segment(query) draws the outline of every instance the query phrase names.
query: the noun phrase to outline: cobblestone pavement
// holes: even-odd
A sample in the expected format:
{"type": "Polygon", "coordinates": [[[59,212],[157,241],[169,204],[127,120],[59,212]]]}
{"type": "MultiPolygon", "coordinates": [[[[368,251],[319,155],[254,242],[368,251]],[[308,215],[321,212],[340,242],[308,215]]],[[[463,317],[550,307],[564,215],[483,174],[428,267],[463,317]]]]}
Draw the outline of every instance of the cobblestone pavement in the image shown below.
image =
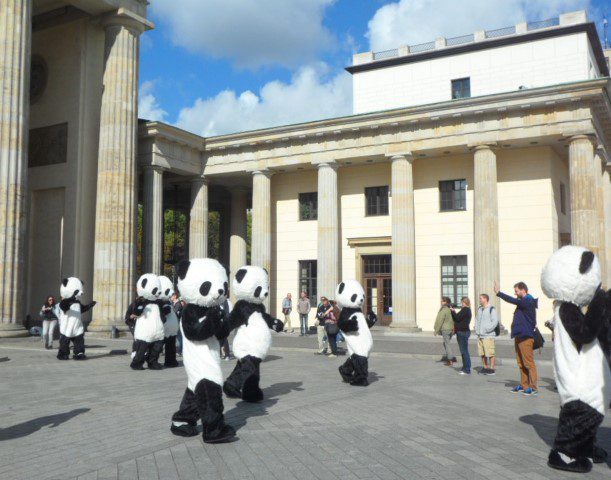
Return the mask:
{"type": "MultiPolygon", "coordinates": [[[[169,433],[170,416],[177,407],[186,384],[184,369],[134,372],[128,368],[128,356],[94,355],[85,362],[57,362],[54,352],[16,346],[9,348],[0,343],[0,480],[31,479],[265,479],[491,479],[546,479],[571,478],[544,465],[555,430],[559,400],[553,389],[551,366],[541,365],[540,396],[532,398],[507,392],[518,376],[518,370],[507,362],[499,368],[496,377],[458,375],[454,370],[432,361],[389,354],[371,357],[369,388],[351,387],[341,383],[337,369],[343,358],[324,358],[300,349],[275,349],[262,367],[262,384],[267,399],[256,406],[225,398],[226,420],[238,429],[239,440],[228,445],[203,445],[201,437],[182,439],[169,433]]],[[[599,443],[611,453],[611,418],[607,417],[599,433],[599,443]]],[[[609,465],[596,465],[592,473],[578,478],[610,479],[609,465]]],[[[233,367],[233,362],[223,362],[226,375],[233,367]]]]}

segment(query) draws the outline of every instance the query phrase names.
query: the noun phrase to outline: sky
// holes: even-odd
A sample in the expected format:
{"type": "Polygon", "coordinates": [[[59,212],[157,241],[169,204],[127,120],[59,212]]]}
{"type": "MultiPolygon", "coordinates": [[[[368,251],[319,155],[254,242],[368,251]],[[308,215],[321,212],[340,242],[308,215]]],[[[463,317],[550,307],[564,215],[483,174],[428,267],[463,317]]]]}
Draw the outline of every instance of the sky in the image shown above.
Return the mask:
{"type": "Polygon", "coordinates": [[[178,0],[150,0],[149,15],[156,28],[142,35],[141,43],[139,116],[146,119],[162,121],[203,136],[212,136],[352,114],[352,96],[351,75],[344,69],[351,64],[353,53],[390,49],[401,45],[427,42],[439,37],[449,37],[513,25],[520,22],[547,19],[564,12],[586,9],[601,33],[603,15],[611,16],[611,0],[178,0]]]}

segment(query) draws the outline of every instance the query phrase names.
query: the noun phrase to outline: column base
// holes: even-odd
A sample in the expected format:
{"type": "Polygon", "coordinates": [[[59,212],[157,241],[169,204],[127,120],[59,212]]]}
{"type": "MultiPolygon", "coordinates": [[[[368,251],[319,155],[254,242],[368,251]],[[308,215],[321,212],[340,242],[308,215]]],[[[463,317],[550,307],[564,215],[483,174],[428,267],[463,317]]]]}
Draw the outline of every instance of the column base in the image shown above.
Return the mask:
{"type": "Polygon", "coordinates": [[[392,322],[389,326],[389,327],[393,333],[418,333],[422,332],[422,329],[416,325],[393,325],[392,322]]]}
{"type": "Polygon", "coordinates": [[[23,325],[19,324],[0,324],[0,338],[10,338],[25,337],[29,336],[29,332],[23,325]]]}

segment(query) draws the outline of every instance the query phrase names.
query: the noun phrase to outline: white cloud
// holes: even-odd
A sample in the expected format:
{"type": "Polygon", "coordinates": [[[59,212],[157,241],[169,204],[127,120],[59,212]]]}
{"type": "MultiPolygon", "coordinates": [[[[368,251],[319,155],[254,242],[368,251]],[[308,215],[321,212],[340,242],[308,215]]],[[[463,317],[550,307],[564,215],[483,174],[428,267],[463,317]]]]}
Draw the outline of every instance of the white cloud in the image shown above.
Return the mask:
{"type": "Polygon", "coordinates": [[[289,84],[274,80],[264,85],[258,94],[246,90],[239,94],[231,90],[225,90],[210,98],[196,100],[192,106],[184,108],[180,111],[176,126],[204,136],[224,134],[340,116],[350,114],[352,109],[352,79],[345,71],[328,78],[328,67],[324,64],[315,64],[298,69],[289,84]]]}
{"type": "Polygon", "coordinates": [[[499,28],[512,25],[527,20],[543,20],[565,12],[586,9],[593,13],[593,6],[591,0],[401,0],[381,7],[369,22],[367,36],[370,42],[370,50],[377,51],[390,49],[407,44],[416,44],[431,41],[438,37],[451,37],[471,33],[476,30],[499,28]]]}
{"type": "Polygon", "coordinates": [[[167,112],[161,108],[156,98],[153,93],[154,85],[154,81],[146,81],[141,85],[139,93],[138,116],[140,118],[152,121],[165,121],[167,116],[167,112]]]}
{"type": "Polygon", "coordinates": [[[155,19],[159,24],[168,23],[172,42],[189,50],[219,58],[229,58],[239,67],[253,68],[276,64],[291,67],[303,64],[315,58],[316,53],[333,47],[335,42],[333,35],[322,24],[325,9],[337,0],[159,0],[152,3],[151,8],[155,19]]]}

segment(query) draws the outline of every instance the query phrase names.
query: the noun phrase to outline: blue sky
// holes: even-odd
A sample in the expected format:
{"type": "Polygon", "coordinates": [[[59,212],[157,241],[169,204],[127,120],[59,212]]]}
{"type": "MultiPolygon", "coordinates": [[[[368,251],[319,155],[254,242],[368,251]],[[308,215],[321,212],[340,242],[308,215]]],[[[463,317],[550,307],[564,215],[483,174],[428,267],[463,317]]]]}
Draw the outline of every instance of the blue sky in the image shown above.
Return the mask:
{"type": "Polygon", "coordinates": [[[603,13],[611,14],[608,0],[268,0],[151,0],[149,16],[157,27],[142,36],[140,78],[140,117],[164,121],[207,136],[350,114],[352,106],[350,75],[345,70],[355,52],[393,48],[399,45],[426,42],[441,36],[451,37],[482,29],[490,29],[511,25],[520,21],[550,18],[564,12],[587,8],[590,18],[600,27],[603,13]]]}

